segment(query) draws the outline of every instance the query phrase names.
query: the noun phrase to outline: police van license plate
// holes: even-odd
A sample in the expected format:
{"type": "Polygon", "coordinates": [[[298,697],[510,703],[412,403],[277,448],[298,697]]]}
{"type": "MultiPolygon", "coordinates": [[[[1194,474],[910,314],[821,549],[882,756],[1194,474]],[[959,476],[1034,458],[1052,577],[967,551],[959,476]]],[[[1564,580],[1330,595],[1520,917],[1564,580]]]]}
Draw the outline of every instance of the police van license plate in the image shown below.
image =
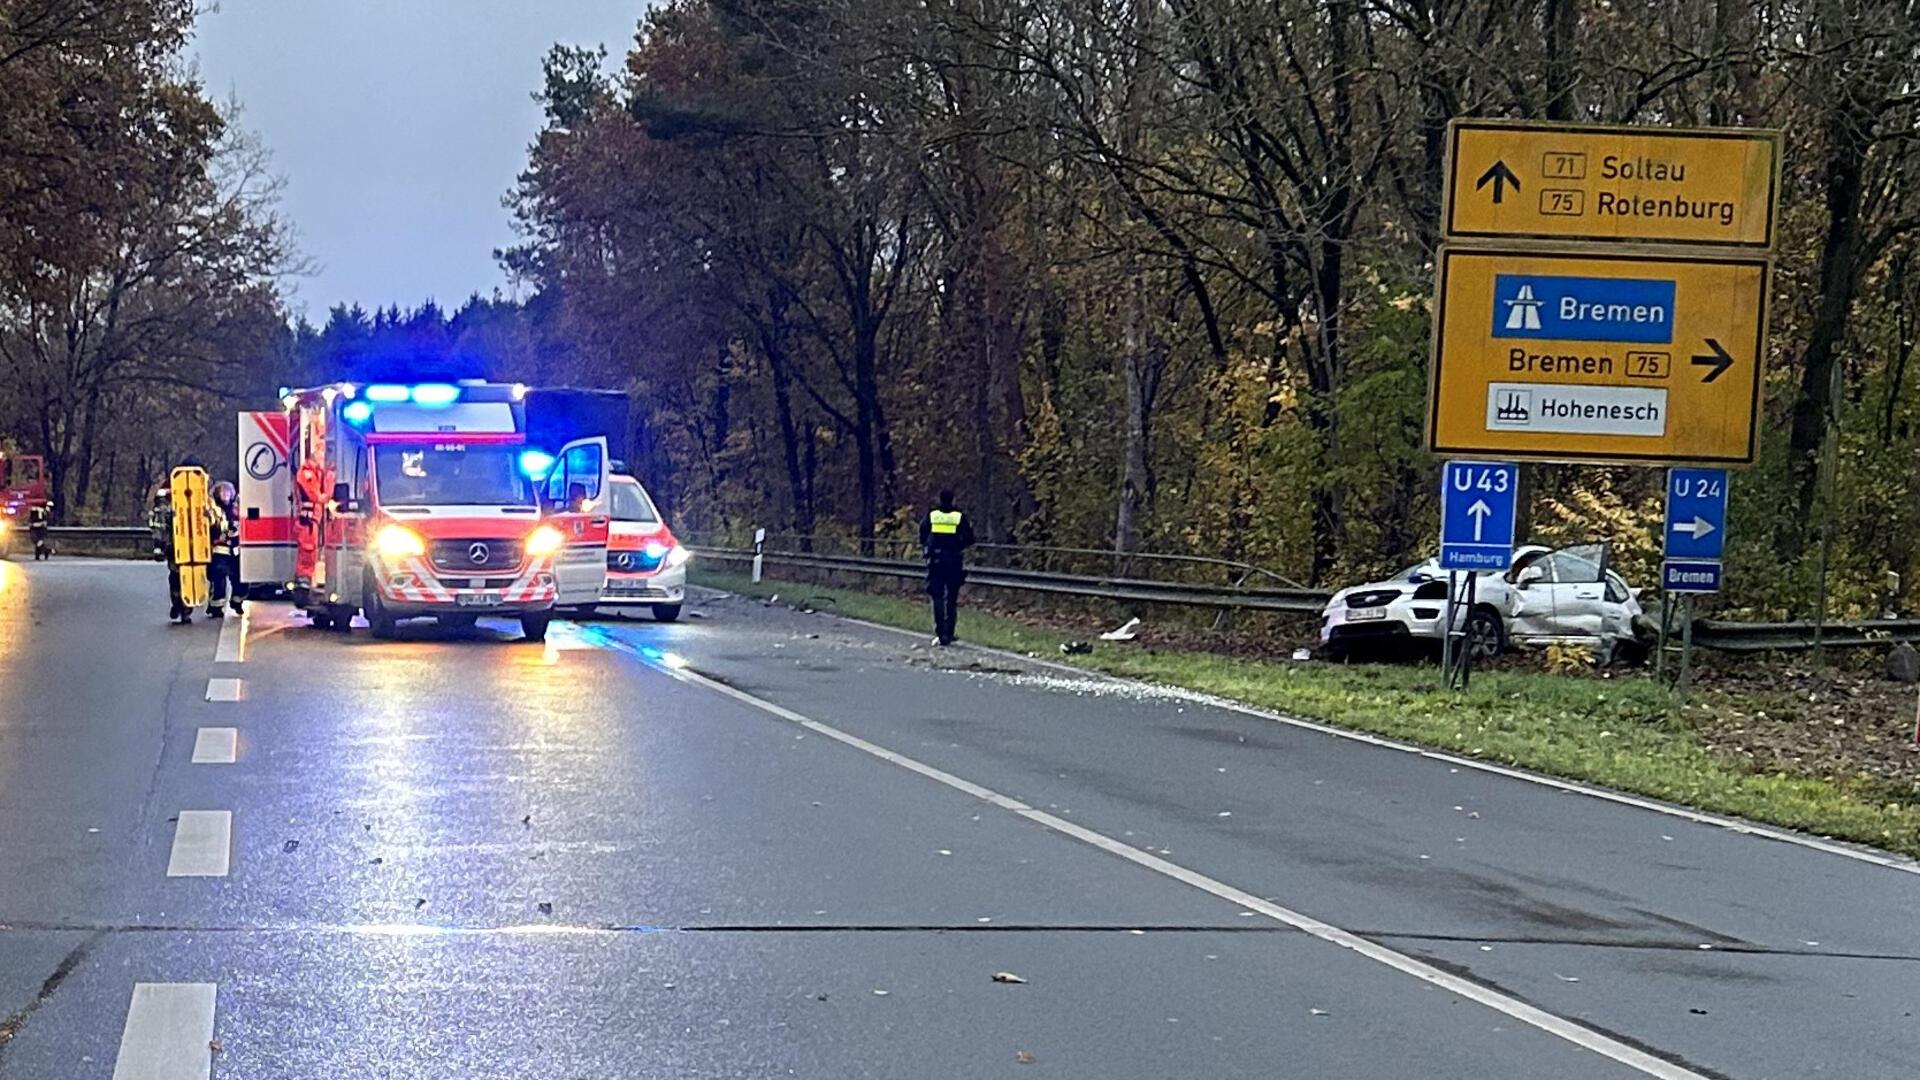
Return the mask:
{"type": "Polygon", "coordinates": [[[1371,621],[1384,619],[1388,613],[1384,607],[1368,608],[1350,609],[1347,616],[1348,621],[1371,621]]]}
{"type": "Polygon", "coordinates": [[[497,606],[501,601],[501,597],[494,593],[471,593],[456,595],[456,602],[457,606],[497,606]]]}

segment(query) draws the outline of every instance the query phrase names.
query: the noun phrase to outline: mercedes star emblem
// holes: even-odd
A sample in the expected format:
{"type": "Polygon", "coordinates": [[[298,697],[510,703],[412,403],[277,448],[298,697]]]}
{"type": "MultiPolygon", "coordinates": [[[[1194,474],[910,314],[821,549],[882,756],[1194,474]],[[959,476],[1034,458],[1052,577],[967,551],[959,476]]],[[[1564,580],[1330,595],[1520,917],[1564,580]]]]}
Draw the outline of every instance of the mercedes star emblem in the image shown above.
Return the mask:
{"type": "Polygon", "coordinates": [[[470,545],[467,551],[470,562],[476,565],[482,565],[489,561],[490,549],[486,543],[476,542],[470,545]]]}

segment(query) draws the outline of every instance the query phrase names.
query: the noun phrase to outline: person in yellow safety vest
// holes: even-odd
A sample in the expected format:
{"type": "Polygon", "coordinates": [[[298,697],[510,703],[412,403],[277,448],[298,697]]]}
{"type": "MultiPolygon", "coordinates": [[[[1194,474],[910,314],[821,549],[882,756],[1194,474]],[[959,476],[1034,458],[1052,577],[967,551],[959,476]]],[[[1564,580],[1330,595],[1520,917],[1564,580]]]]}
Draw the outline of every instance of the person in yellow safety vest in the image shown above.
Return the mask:
{"type": "Polygon", "coordinates": [[[949,489],[940,492],[937,506],[929,511],[921,526],[920,539],[927,565],[927,591],[931,599],[937,646],[954,644],[959,590],[965,579],[964,551],[975,543],[975,535],[970,522],[956,506],[954,492],[949,489]]]}
{"type": "Polygon", "coordinates": [[[227,602],[236,615],[242,611],[241,585],[239,577],[240,522],[237,506],[237,493],[234,485],[226,480],[213,485],[209,510],[211,541],[211,557],[208,568],[209,589],[207,615],[211,618],[223,618],[222,603],[227,602]]]}

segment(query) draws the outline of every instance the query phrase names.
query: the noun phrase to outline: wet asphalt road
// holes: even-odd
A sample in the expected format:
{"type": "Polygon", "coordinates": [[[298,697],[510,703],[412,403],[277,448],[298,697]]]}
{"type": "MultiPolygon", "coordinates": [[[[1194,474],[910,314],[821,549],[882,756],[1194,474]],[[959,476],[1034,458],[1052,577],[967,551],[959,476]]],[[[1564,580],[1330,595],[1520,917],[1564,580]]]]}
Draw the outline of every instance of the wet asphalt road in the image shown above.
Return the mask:
{"type": "Polygon", "coordinates": [[[419,623],[395,644],[310,630],[276,605],[255,604],[245,635],[212,625],[165,625],[162,572],[150,563],[0,564],[0,1078],[10,1080],[230,1078],[1021,1077],[1912,1077],[1920,1067],[1920,875],[1155,693],[966,650],[936,654],[908,636],[725,597],[694,605],[704,619],[557,624],[547,647],[521,643],[507,624],[456,637],[419,623]]]}

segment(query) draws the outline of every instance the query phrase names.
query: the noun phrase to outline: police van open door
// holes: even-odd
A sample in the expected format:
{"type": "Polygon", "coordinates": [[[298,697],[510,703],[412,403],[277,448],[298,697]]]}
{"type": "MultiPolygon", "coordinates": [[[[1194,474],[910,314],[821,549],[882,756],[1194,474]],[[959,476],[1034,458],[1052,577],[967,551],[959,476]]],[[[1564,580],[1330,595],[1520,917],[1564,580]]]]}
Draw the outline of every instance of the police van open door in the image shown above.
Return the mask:
{"type": "Polygon", "coordinates": [[[565,535],[566,543],[556,562],[556,607],[589,607],[598,602],[605,584],[607,548],[610,530],[608,440],[601,436],[568,442],[560,451],[546,478],[542,498],[548,520],[565,535]]]}
{"type": "Polygon", "coordinates": [[[294,578],[294,543],[291,475],[289,469],[289,416],[282,410],[238,413],[238,510],[240,518],[240,581],[246,584],[284,586],[294,578]]]}

